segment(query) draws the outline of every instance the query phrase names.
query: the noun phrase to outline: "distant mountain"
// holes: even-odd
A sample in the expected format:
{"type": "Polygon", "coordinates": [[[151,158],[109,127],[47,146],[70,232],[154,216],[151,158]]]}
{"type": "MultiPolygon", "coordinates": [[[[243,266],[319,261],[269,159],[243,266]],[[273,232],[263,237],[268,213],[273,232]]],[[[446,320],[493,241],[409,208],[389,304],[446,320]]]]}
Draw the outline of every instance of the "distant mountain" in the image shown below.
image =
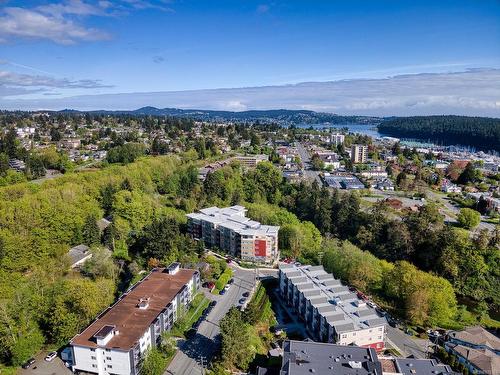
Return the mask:
{"type": "MultiPolygon", "coordinates": [[[[116,114],[146,116],[159,116],[188,117],[204,121],[220,120],[224,121],[245,122],[255,122],[257,121],[266,123],[275,122],[281,124],[343,124],[362,123],[371,124],[378,123],[382,120],[376,117],[358,116],[342,116],[330,113],[316,112],[308,110],[288,110],[284,109],[270,110],[253,110],[237,112],[233,111],[204,110],[192,109],[164,108],[158,108],[150,106],[146,106],[135,110],[127,111],[91,111],[88,113],[101,114],[116,114]]],[[[59,113],[84,113],[82,112],[66,109],[59,113]]]]}

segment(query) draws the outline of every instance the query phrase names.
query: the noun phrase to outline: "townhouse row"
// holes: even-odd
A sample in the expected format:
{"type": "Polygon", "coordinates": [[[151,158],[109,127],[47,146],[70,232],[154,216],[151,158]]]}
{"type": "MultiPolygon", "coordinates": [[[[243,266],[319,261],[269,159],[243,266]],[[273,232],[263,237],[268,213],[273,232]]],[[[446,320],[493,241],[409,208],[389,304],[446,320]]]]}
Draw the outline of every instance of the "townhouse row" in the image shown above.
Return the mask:
{"type": "Polygon", "coordinates": [[[336,343],[340,345],[354,345],[373,348],[378,351],[384,348],[386,329],[386,319],[380,316],[375,309],[369,306],[346,286],[325,271],[322,266],[299,266],[281,263],[279,271],[279,290],[282,298],[305,324],[307,329],[316,340],[331,343],[336,343]]]}

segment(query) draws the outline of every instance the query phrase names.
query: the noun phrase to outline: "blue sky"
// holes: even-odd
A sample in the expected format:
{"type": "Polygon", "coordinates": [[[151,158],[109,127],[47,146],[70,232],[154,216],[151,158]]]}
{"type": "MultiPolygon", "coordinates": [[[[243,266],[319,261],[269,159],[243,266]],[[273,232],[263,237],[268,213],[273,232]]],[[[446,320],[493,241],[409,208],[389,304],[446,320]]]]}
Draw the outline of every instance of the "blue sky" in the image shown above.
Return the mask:
{"type": "MultiPolygon", "coordinates": [[[[339,103],[325,104],[325,97],[318,97],[319,107],[312,96],[295,104],[272,102],[278,106],[313,108],[351,113],[346,104],[349,99],[382,103],[390,113],[392,104],[390,97],[385,98],[386,83],[399,84],[392,77],[409,74],[434,73],[416,76],[406,93],[419,91],[419,98],[441,95],[431,89],[420,92],[419,82],[427,86],[439,76],[440,87],[447,88],[446,80],[453,79],[449,87],[459,84],[463,92],[448,90],[442,103],[432,109],[453,112],[495,115],[500,111],[500,82],[490,82],[498,78],[496,69],[500,68],[500,1],[404,1],[311,0],[275,1],[148,0],[92,1],[75,0],[41,1],[0,1],[0,107],[36,108],[43,105],[56,108],[66,103],[62,98],[85,95],[87,106],[99,108],[99,96],[92,105],[89,95],[271,86],[308,82],[343,81],[354,82],[347,91],[359,90],[339,103]],[[475,69],[474,82],[478,95],[467,91],[469,69],[475,69]],[[361,79],[370,79],[373,84],[369,90],[361,84],[361,79]],[[477,76],[477,68],[488,73],[477,76]]],[[[213,108],[244,109],[265,106],[265,96],[251,102],[244,96],[232,98],[226,94],[222,103],[216,90],[203,94],[213,100],[200,100],[198,104],[213,108]]],[[[134,104],[132,100],[125,103],[117,95],[115,108],[134,104]]],[[[197,105],[197,101],[175,102],[177,106],[197,105]]],[[[394,114],[404,114],[405,110],[394,105],[394,114]]],[[[192,96],[201,95],[199,91],[191,91],[192,96]]],[[[423,105],[422,114],[431,108],[423,105]]],[[[171,106],[169,100],[159,105],[171,106]]],[[[372,107],[374,115],[381,112],[372,107]]]]}

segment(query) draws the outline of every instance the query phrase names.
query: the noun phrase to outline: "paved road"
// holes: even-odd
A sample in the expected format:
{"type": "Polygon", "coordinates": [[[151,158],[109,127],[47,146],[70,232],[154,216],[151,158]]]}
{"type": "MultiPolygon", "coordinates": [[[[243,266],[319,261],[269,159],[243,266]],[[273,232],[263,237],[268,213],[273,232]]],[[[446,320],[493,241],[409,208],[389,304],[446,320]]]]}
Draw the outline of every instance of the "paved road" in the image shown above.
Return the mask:
{"type": "Polygon", "coordinates": [[[310,157],[308,152],[303,145],[299,142],[297,142],[297,150],[302,161],[304,170],[303,169],[305,179],[313,180],[316,179],[320,186],[322,186],[322,182],[319,176],[319,172],[311,169],[312,167],[310,161],[310,157]]]}
{"type": "Polygon", "coordinates": [[[387,325],[386,345],[395,349],[399,352],[405,357],[412,355],[417,358],[426,358],[426,351],[428,343],[428,340],[421,339],[415,338],[406,334],[401,330],[387,325]]]}
{"type": "Polygon", "coordinates": [[[238,302],[244,292],[251,291],[255,285],[256,270],[246,270],[239,268],[233,266],[234,274],[234,283],[225,295],[221,296],[210,295],[211,299],[217,300],[217,304],[207,317],[207,319],[201,323],[195,337],[180,344],[179,350],[164,374],[175,375],[197,375],[202,374],[201,362],[203,361],[205,366],[210,361],[217,350],[219,343],[219,322],[232,306],[238,305],[238,302]]]}

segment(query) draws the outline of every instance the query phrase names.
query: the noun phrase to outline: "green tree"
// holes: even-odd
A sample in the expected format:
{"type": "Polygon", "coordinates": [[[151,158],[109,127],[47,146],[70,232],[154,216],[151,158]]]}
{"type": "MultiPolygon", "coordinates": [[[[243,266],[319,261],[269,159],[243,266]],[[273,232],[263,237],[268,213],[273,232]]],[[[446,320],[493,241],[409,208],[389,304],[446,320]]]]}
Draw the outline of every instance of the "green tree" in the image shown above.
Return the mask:
{"type": "Polygon", "coordinates": [[[472,229],[478,226],[481,220],[480,213],[472,209],[466,208],[461,208],[457,218],[458,223],[464,228],[467,229],[472,229]]]}
{"type": "Polygon", "coordinates": [[[9,168],[9,158],[7,154],[5,153],[0,153],[0,175],[1,177],[5,177],[9,168]]]}
{"type": "Polygon", "coordinates": [[[100,230],[98,226],[96,218],[92,215],[88,215],[85,220],[82,230],[82,235],[83,243],[88,246],[92,246],[100,243],[100,230]]]}
{"type": "Polygon", "coordinates": [[[222,341],[222,356],[226,369],[233,369],[238,368],[245,371],[255,354],[255,353],[251,346],[247,323],[244,322],[241,311],[234,307],[233,306],[220,322],[220,329],[222,341]]]}
{"type": "Polygon", "coordinates": [[[141,364],[141,374],[146,375],[162,375],[165,370],[167,364],[167,360],[163,354],[159,350],[155,348],[149,348],[141,364]]]}
{"type": "Polygon", "coordinates": [[[177,250],[177,245],[180,239],[180,232],[178,223],[174,219],[163,217],[158,219],[154,219],[152,223],[144,228],[144,234],[140,240],[140,244],[142,248],[141,254],[146,258],[151,258],[162,259],[169,256],[177,250]]]}

